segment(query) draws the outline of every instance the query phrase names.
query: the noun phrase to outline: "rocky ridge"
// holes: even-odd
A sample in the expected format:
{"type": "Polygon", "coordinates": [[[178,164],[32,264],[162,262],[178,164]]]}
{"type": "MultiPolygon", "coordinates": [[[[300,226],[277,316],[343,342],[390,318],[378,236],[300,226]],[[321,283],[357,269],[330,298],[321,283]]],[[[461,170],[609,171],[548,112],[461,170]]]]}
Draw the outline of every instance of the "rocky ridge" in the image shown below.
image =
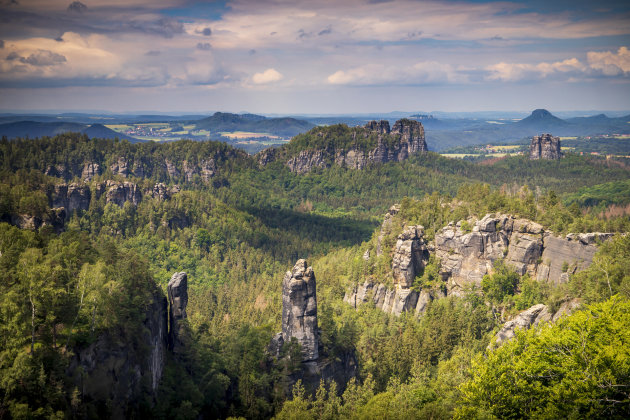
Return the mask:
{"type": "MultiPolygon", "coordinates": [[[[539,281],[557,284],[567,282],[571,274],[584,269],[590,264],[597,249],[597,243],[609,239],[613,234],[605,233],[571,234],[561,237],[554,235],[535,222],[503,214],[489,214],[480,220],[461,221],[456,224],[451,223],[437,232],[433,243],[425,243],[422,226],[406,226],[392,249],[391,287],[368,278],[347,292],[343,300],[355,307],[369,301],[385,312],[399,315],[403,312],[413,312],[417,315],[422,314],[431,300],[449,295],[460,296],[471,286],[480,287],[484,275],[492,273],[495,261],[501,259],[521,275],[528,274],[539,281]],[[442,287],[412,288],[415,277],[422,273],[430,254],[434,254],[441,264],[439,273],[442,281],[442,287]]],[[[392,227],[393,220],[398,211],[398,207],[392,207],[386,215],[377,239],[377,256],[383,253],[383,240],[392,227]]]]}
{"type": "MultiPolygon", "coordinates": [[[[329,167],[333,164],[354,169],[361,169],[371,163],[401,162],[414,153],[427,151],[424,129],[420,122],[413,120],[403,119],[397,121],[390,130],[389,121],[371,121],[362,128],[357,128],[352,131],[353,141],[358,143],[372,135],[377,135],[376,146],[369,150],[364,150],[356,145],[345,148],[336,148],[330,145],[318,150],[302,150],[296,155],[289,158],[285,163],[292,172],[303,174],[309,172],[314,168],[318,167],[322,168],[329,167]]],[[[264,166],[280,158],[281,154],[275,149],[267,149],[258,154],[259,165],[264,166]]],[[[315,135],[324,137],[324,131],[319,131],[315,135]]]]}

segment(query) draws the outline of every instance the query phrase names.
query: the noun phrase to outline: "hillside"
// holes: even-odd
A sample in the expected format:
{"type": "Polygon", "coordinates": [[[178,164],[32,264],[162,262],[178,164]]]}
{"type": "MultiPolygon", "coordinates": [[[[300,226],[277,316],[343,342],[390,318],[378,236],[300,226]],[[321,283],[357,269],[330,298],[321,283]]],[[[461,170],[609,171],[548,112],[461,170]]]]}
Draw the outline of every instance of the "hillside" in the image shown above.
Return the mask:
{"type": "MultiPolygon", "coordinates": [[[[425,150],[423,125],[404,119],[392,125],[376,122],[363,127],[317,127],[293,140],[267,163],[221,142],[132,143],[65,133],[52,138],[0,140],[0,266],[1,348],[0,373],[1,408],[16,418],[20,412],[65,413],[82,417],[227,418],[313,417],[318,410],[328,410],[333,418],[380,417],[388,415],[396,418],[449,417],[488,412],[502,417],[505,407],[521,407],[510,399],[513,391],[496,393],[496,404],[483,398],[483,384],[494,381],[494,366],[516,376],[531,356],[511,346],[538,348],[533,335],[506,342],[516,363],[505,367],[488,345],[506,325],[536,306],[533,322],[545,306],[550,320],[564,308],[575,313],[549,329],[564,349],[576,344],[567,334],[592,323],[577,310],[579,304],[588,311],[610,314],[600,320],[587,353],[599,361],[603,351],[624,362],[628,343],[616,331],[629,329],[622,315],[628,298],[630,243],[627,235],[595,235],[587,232],[630,232],[630,219],[624,211],[606,215],[574,197],[594,196],[603,203],[626,203],[629,168],[611,159],[570,154],[557,161],[531,161],[519,155],[483,165],[447,158],[425,150]],[[297,172],[289,160],[320,152],[328,164],[297,172]],[[351,152],[374,158],[361,167],[346,164],[351,152]],[[347,298],[364,286],[365,304],[350,305],[347,298]],[[288,313],[304,316],[309,331],[299,335],[300,323],[288,313]],[[335,379],[318,390],[319,378],[335,379]],[[577,261],[565,256],[574,254],[574,246],[581,250],[577,261]],[[382,291],[383,302],[371,304],[382,291]]],[[[568,404],[567,411],[592,409],[595,416],[622,417],[625,406],[606,404],[590,407],[581,396],[621,399],[617,390],[604,388],[599,364],[588,388],[575,388],[581,377],[567,384],[579,406],[568,404]]],[[[512,383],[517,391],[532,386],[541,400],[554,401],[564,381],[512,383]]],[[[613,365],[605,377],[626,381],[625,364],[613,365]]],[[[542,367],[556,366],[540,358],[542,367]]]]}
{"type": "Polygon", "coordinates": [[[314,125],[305,121],[292,118],[267,118],[262,116],[251,114],[235,114],[218,112],[207,118],[195,122],[197,129],[207,130],[214,134],[219,134],[223,132],[232,132],[239,131],[259,133],[267,133],[281,136],[290,137],[311,129],[314,125]]]}
{"type": "Polygon", "coordinates": [[[77,132],[86,134],[89,138],[104,138],[111,139],[118,138],[122,140],[127,140],[131,142],[140,142],[141,140],[122,134],[116,132],[108,128],[101,124],[86,124],[66,122],[48,122],[26,121],[19,121],[4,124],[0,124],[0,136],[5,136],[10,139],[24,137],[28,137],[33,138],[46,136],[53,137],[59,134],[71,132],[77,132]]]}

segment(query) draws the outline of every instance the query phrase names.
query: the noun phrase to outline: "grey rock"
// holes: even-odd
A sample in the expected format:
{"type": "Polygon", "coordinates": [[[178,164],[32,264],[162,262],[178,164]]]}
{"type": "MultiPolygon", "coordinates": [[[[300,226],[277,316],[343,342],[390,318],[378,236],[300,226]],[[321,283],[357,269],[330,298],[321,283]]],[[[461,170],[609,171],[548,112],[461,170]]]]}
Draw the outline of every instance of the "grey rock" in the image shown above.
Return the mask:
{"type": "Polygon", "coordinates": [[[201,177],[204,182],[208,182],[211,178],[215,176],[217,169],[214,159],[210,158],[209,159],[200,161],[201,177]]]}
{"type": "Polygon", "coordinates": [[[81,179],[85,181],[89,181],[94,177],[100,174],[100,166],[98,163],[92,162],[88,162],[84,164],[81,176],[81,179]]]}
{"type": "Polygon", "coordinates": [[[282,335],[284,342],[290,342],[291,338],[295,338],[301,346],[302,354],[302,361],[311,361],[319,358],[319,343],[317,315],[316,282],[312,267],[307,267],[307,262],[303,259],[299,259],[292,270],[286,272],[282,285],[282,299],[283,303],[282,318],[282,335]]]}
{"type": "Polygon", "coordinates": [[[165,160],[165,164],[166,170],[170,178],[177,178],[181,175],[180,174],[176,167],[170,160],[166,159],[165,160]]]}
{"type": "Polygon", "coordinates": [[[400,205],[393,205],[384,216],[384,219],[380,229],[379,235],[377,239],[376,255],[377,257],[382,255],[383,251],[382,247],[385,236],[391,232],[393,218],[400,210],[400,205]]]}
{"type": "Polygon", "coordinates": [[[185,341],[183,338],[184,332],[183,322],[187,317],[186,309],[188,301],[188,293],[187,274],[184,272],[178,272],[173,274],[168,283],[167,287],[169,306],[169,346],[175,354],[181,350],[185,341]]]}
{"type": "Polygon", "coordinates": [[[530,154],[529,158],[534,160],[541,159],[555,160],[560,159],[563,155],[561,151],[561,142],[559,137],[554,137],[550,134],[541,134],[543,135],[533,137],[529,149],[530,154]]]}
{"type": "Polygon", "coordinates": [[[125,177],[129,174],[129,170],[128,163],[127,159],[124,157],[119,157],[116,162],[114,162],[111,166],[110,164],[110,169],[114,175],[119,175],[125,177]]]}
{"type": "Polygon", "coordinates": [[[185,159],[182,163],[183,168],[183,172],[186,182],[190,182],[194,179],[194,175],[198,173],[198,169],[197,166],[193,163],[189,162],[185,159]]]}
{"type": "Polygon", "coordinates": [[[259,152],[257,155],[259,165],[263,167],[275,161],[276,161],[278,153],[277,154],[278,150],[277,148],[270,147],[259,152]]]}
{"type": "Polygon", "coordinates": [[[394,284],[399,286],[404,289],[410,288],[413,284],[415,277],[421,272],[428,261],[429,254],[423,240],[424,228],[421,226],[407,226],[398,237],[392,261],[392,271],[394,278],[394,284]]]}
{"type": "Polygon", "coordinates": [[[125,202],[131,202],[135,207],[139,204],[142,198],[141,192],[135,183],[129,182],[120,182],[108,180],[106,184],[107,191],[106,192],[106,203],[114,203],[123,208],[125,202]]]}
{"type": "Polygon", "coordinates": [[[375,131],[380,134],[389,134],[391,130],[390,129],[390,125],[388,121],[387,120],[375,121],[374,120],[369,122],[365,125],[366,130],[367,129],[373,131],[375,131]]]}

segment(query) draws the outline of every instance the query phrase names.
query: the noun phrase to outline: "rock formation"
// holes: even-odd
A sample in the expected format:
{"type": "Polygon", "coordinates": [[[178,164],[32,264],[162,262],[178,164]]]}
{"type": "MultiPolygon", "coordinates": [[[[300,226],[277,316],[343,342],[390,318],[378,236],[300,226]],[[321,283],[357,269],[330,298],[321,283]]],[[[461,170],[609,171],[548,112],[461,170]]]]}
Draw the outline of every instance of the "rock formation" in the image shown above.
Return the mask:
{"type": "Polygon", "coordinates": [[[138,205],[142,198],[140,190],[136,184],[131,182],[120,182],[109,180],[106,183],[106,203],[114,203],[123,208],[124,202],[130,202],[134,205],[138,205]]]}
{"type": "MultiPolygon", "coordinates": [[[[347,292],[343,300],[355,307],[370,301],[380,310],[398,315],[406,311],[421,315],[431,300],[450,295],[461,296],[468,287],[480,287],[484,275],[492,273],[496,261],[501,259],[520,275],[529,274],[531,278],[555,284],[568,282],[569,275],[589,267],[597,248],[597,244],[610,238],[613,234],[605,233],[570,234],[565,237],[554,236],[537,223],[505,214],[489,214],[479,221],[472,219],[449,224],[437,232],[433,243],[425,243],[422,226],[406,226],[393,245],[384,243],[396,223],[402,223],[396,216],[400,209],[394,205],[386,214],[376,242],[376,257],[391,251],[392,259],[392,286],[387,286],[370,277],[347,292]],[[415,278],[422,273],[432,252],[441,264],[439,273],[444,286],[425,289],[412,288],[415,278]]],[[[369,249],[365,255],[369,256],[369,249]]]]}
{"type": "Polygon", "coordinates": [[[147,391],[155,399],[162,375],[167,353],[167,302],[161,291],[154,287],[153,295],[144,319],[144,328],[139,329],[139,335],[134,338],[139,343],[138,347],[131,346],[126,342],[115,339],[106,333],[86,347],[75,349],[75,355],[71,360],[67,372],[81,392],[81,397],[88,400],[107,402],[110,418],[126,418],[128,407],[146,396],[147,391]]]}
{"type": "Polygon", "coordinates": [[[520,313],[503,325],[500,331],[496,334],[494,344],[498,345],[514,337],[516,329],[521,329],[526,330],[541,323],[548,322],[555,322],[563,316],[568,315],[580,307],[580,302],[577,298],[563,302],[561,305],[554,313],[550,312],[549,307],[543,304],[537,304],[520,313]]]}
{"type": "Polygon", "coordinates": [[[312,267],[308,267],[305,259],[299,259],[292,270],[286,272],[282,284],[282,300],[283,304],[282,315],[282,337],[284,342],[289,342],[295,337],[301,346],[303,361],[317,360],[319,356],[318,348],[319,344],[317,320],[317,306],[315,278],[312,267]]]}
{"type": "Polygon", "coordinates": [[[187,273],[183,272],[179,272],[172,275],[167,287],[169,306],[169,348],[175,353],[179,352],[184,343],[183,337],[185,333],[183,322],[187,317],[186,309],[188,301],[187,273]]]}
{"type": "Polygon", "coordinates": [[[91,193],[88,185],[83,185],[76,183],[72,183],[70,184],[58,184],[54,186],[49,199],[51,209],[52,208],[65,208],[67,215],[76,210],[88,210],[90,205],[91,193]]]}
{"type": "MultiPolygon", "coordinates": [[[[370,163],[382,163],[406,160],[412,153],[427,152],[424,129],[418,121],[403,119],[396,122],[391,129],[388,121],[370,121],[365,127],[353,129],[352,136],[358,143],[372,136],[376,136],[376,147],[369,150],[365,150],[357,146],[352,146],[346,149],[330,147],[317,150],[303,150],[285,162],[292,172],[304,174],[316,167],[329,167],[333,162],[337,165],[355,169],[361,169],[370,163]]],[[[279,153],[270,148],[260,153],[258,160],[260,165],[265,165],[277,158],[279,153]]],[[[323,131],[314,135],[325,135],[323,131]]]]}
{"type": "Polygon", "coordinates": [[[529,158],[534,160],[541,159],[556,160],[562,157],[560,137],[554,137],[550,134],[541,134],[543,135],[533,137],[529,149],[529,158]]]}
{"type": "Polygon", "coordinates": [[[86,162],[83,167],[81,175],[81,179],[85,181],[89,181],[95,176],[99,175],[100,173],[100,166],[98,163],[92,162],[86,162]]]}
{"type": "Polygon", "coordinates": [[[129,169],[128,160],[124,157],[120,157],[109,167],[113,174],[115,175],[119,175],[125,177],[129,176],[129,169]]]}
{"type": "Polygon", "coordinates": [[[178,170],[174,164],[169,160],[167,159],[166,158],[164,162],[166,170],[170,178],[176,178],[180,176],[180,174],[178,170]]]}

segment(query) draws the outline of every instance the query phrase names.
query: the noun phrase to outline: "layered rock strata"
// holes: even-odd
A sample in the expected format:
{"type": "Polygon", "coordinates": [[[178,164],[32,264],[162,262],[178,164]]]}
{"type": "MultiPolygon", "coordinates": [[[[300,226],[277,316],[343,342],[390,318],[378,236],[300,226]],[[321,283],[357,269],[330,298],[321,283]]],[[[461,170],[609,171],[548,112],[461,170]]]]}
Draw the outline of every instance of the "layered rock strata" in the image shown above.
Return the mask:
{"type": "MultiPolygon", "coordinates": [[[[377,238],[376,255],[380,256],[389,250],[392,254],[392,287],[376,281],[371,276],[345,293],[344,300],[355,308],[364,303],[371,302],[385,312],[399,315],[403,312],[413,312],[420,316],[432,300],[450,295],[461,296],[471,288],[480,288],[483,277],[492,273],[496,261],[501,260],[520,275],[528,274],[539,281],[555,284],[568,282],[570,275],[586,268],[590,265],[597,250],[597,245],[613,236],[609,233],[570,234],[565,237],[558,237],[543,229],[541,225],[531,221],[504,214],[489,214],[480,220],[470,220],[451,223],[437,232],[434,241],[429,244],[424,241],[422,226],[406,226],[392,248],[385,244],[385,239],[391,232],[399,209],[394,205],[386,215],[377,238]],[[431,253],[435,255],[440,263],[440,275],[443,286],[426,289],[413,288],[414,279],[422,273],[431,253]]],[[[363,257],[369,260],[369,249],[363,257]]]]}
{"type": "MultiPolygon", "coordinates": [[[[421,123],[413,120],[403,119],[397,121],[391,129],[388,121],[370,121],[364,128],[363,132],[357,131],[353,132],[354,139],[360,142],[361,135],[366,138],[371,135],[376,134],[377,138],[377,146],[370,150],[363,150],[357,147],[346,149],[327,148],[322,150],[302,150],[298,155],[291,158],[286,163],[292,172],[303,174],[309,172],[316,167],[327,167],[334,163],[340,166],[356,169],[361,169],[370,163],[382,163],[406,160],[411,154],[427,151],[424,129],[421,123]]],[[[270,151],[259,154],[259,164],[264,165],[275,159],[276,153],[270,151]]]]}
{"type": "Polygon", "coordinates": [[[550,134],[543,134],[539,136],[534,136],[529,147],[529,158],[533,160],[543,159],[552,160],[560,159],[563,155],[561,151],[561,142],[559,137],[554,137],[550,134]]]}

